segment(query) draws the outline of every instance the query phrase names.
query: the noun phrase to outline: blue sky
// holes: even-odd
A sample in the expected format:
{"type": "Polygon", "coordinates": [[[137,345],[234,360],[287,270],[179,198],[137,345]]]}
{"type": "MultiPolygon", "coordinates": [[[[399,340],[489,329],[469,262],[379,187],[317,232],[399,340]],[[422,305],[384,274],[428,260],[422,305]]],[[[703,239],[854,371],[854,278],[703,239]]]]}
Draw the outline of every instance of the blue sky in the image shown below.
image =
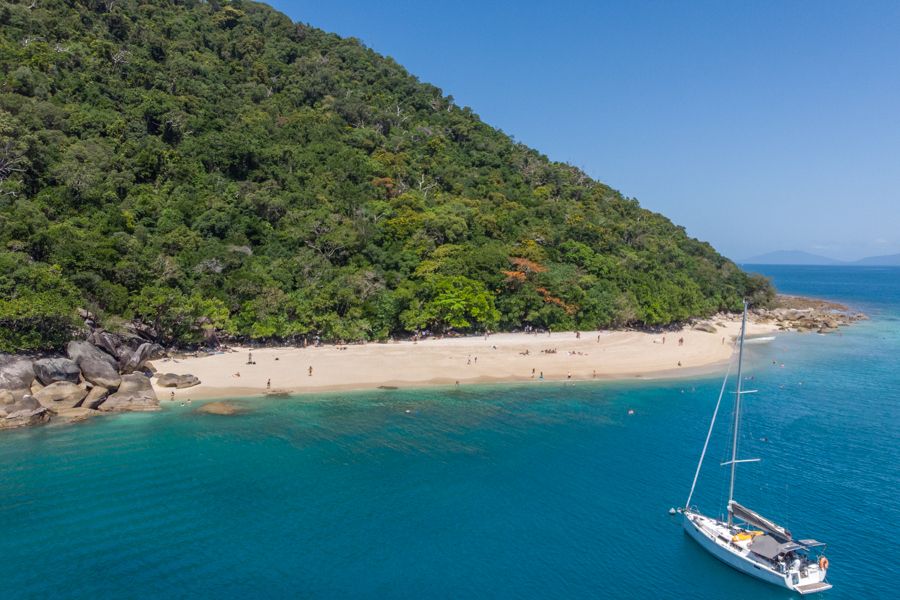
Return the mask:
{"type": "Polygon", "coordinates": [[[735,260],[775,249],[799,249],[845,259],[900,252],[900,2],[764,1],[671,2],[479,1],[434,2],[395,0],[278,0],[271,3],[292,18],[341,35],[356,37],[381,54],[390,55],[422,80],[438,86],[489,123],[556,160],[568,162],[666,216],[735,260]]]}

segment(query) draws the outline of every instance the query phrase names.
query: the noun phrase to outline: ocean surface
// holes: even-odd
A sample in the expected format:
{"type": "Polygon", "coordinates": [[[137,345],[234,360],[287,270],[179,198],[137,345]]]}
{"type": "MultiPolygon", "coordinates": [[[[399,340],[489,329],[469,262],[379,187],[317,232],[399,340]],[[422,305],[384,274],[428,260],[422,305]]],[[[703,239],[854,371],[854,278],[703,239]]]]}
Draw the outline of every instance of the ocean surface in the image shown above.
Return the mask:
{"type": "MultiPolygon", "coordinates": [[[[237,400],[248,412],[230,417],[196,414],[195,406],[175,406],[154,414],[128,414],[75,425],[6,432],[0,438],[0,598],[628,598],[771,599],[796,597],[722,566],[687,537],[668,509],[685,501],[720,384],[719,377],[669,382],[532,384],[334,394],[278,400],[237,400]]],[[[748,345],[747,377],[758,394],[747,396],[740,456],[763,460],[740,465],[735,498],[790,528],[796,535],[826,541],[833,587],[821,599],[895,598],[900,505],[900,268],[758,267],[784,291],[845,301],[873,318],[832,335],[781,334],[772,343],[748,345]]],[[[724,412],[694,499],[705,512],[722,513],[727,495],[726,469],[717,465],[727,454],[728,410],[724,412]]]]}

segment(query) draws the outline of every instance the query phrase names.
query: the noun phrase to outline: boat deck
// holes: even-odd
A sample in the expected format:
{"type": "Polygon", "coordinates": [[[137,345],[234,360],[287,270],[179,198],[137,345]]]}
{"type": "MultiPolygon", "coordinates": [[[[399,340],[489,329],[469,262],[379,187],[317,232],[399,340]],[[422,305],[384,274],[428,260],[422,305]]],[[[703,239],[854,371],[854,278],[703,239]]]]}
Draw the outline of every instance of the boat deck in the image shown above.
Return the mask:
{"type": "Polygon", "coordinates": [[[832,588],[831,584],[824,582],[816,582],[812,583],[795,586],[794,589],[802,595],[820,592],[825,591],[832,588]]]}

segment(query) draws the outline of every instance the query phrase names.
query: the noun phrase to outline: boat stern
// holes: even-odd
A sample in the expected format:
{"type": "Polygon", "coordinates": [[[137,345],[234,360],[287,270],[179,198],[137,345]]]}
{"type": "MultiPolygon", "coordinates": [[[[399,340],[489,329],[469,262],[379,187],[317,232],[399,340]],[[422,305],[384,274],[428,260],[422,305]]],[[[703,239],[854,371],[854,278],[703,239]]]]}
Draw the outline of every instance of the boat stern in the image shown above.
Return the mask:
{"type": "Polygon", "coordinates": [[[827,573],[827,568],[823,568],[820,564],[813,563],[804,570],[804,575],[795,572],[790,574],[788,578],[789,588],[803,595],[821,592],[833,588],[830,583],[825,582],[825,578],[827,573]]]}
{"type": "Polygon", "coordinates": [[[831,589],[832,585],[823,581],[797,585],[793,587],[794,591],[804,595],[825,591],[831,589]]]}

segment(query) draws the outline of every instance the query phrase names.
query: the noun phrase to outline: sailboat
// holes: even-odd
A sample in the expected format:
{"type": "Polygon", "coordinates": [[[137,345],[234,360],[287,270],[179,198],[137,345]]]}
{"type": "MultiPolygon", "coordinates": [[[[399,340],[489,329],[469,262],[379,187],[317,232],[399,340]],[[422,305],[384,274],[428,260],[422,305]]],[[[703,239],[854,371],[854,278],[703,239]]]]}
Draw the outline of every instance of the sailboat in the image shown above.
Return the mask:
{"type": "Polygon", "coordinates": [[[729,498],[726,506],[727,519],[723,520],[702,514],[691,502],[728,380],[728,372],[724,379],[686,504],[681,510],[684,530],[702,547],[716,558],[739,571],[767,582],[805,595],[830,589],[832,585],[824,581],[830,563],[823,553],[825,544],[812,539],[795,539],[789,530],[770,519],[736,502],[734,498],[736,467],[739,463],[756,462],[758,458],[738,459],[738,441],[742,395],[756,392],[742,389],[742,364],[748,305],[745,300],[740,335],[731,450],[731,459],[721,465],[730,467],[729,498]]]}

